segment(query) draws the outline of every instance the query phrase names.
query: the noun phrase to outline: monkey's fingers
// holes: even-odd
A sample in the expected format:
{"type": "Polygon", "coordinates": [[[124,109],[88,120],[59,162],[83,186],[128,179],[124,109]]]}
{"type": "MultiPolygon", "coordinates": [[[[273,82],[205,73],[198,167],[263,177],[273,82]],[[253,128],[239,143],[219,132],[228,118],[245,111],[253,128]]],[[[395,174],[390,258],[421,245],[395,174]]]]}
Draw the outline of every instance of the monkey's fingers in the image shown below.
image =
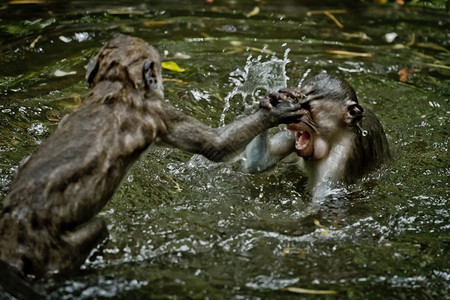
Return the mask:
{"type": "Polygon", "coordinates": [[[298,89],[292,89],[285,88],[281,89],[277,92],[273,92],[269,94],[260,101],[260,107],[263,108],[271,109],[279,103],[288,100],[289,97],[293,100],[296,100],[300,95],[300,90],[298,89]]]}
{"type": "Polygon", "coordinates": [[[271,103],[271,99],[267,96],[263,98],[260,100],[260,104],[259,107],[262,108],[269,109],[270,111],[273,107],[273,105],[271,103]]]}
{"type": "Polygon", "coordinates": [[[300,109],[297,109],[293,110],[287,114],[287,118],[288,118],[285,123],[286,124],[294,123],[298,123],[300,122],[303,115],[300,109]]]}
{"type": "Polygon", "coordinates": [[[273,92],[266,96],[266,97],[270,103],[271,107],[276,106],[281,102],[285,101],[287,98],[285,94],[277,92],[273,92]]]}
{"type": "Polygon", "coordinates": [[[273,92],[268,95],[271,100],[272,101],[276,102],[281,101],[283,101],[287,99],[287,95],[284,93],[277,92],[273,92]]]}
{"type": "Polygon", "coordinates": [[[301,106],[298,104],[290,102],[284,101],[279,104],[274,110],[276,110],[275,114],[278,114],[278,118],[280,121],[280,123],[288,124],[291,123],[298,123],[302,117],[302,113],[301,106]]]}
{"type": "Polygon", "coordinates": [[[289,89],[291,88],[283,88],[279,90],[278,93],[283,94],[286,96],[284,97],[289,97],[293,99],[296,99],[300,97],[301,96],[301,92],[299,88],[289,89]]]}

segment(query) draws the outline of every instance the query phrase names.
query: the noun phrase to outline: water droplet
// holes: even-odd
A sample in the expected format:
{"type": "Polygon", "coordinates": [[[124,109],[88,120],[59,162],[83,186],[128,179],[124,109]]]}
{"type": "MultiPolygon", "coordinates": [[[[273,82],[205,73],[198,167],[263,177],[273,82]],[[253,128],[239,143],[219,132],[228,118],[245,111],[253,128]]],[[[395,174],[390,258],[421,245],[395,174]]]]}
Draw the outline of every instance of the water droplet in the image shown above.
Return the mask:
{"type": "Polygon", "coordinates": [[[127,181],[130,183],[134,181],[134,177],[131,173],[127,178],[127,181]]]}

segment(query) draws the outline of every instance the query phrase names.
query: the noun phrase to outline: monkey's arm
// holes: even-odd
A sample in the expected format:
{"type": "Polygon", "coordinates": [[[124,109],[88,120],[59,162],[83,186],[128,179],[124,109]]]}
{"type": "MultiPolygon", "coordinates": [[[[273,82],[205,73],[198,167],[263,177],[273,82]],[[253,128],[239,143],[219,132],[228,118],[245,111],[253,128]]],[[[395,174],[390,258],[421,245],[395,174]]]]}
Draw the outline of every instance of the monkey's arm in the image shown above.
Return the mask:
{"type": "Polygon", "coordinates": [[[257,135],[267,129],[282,123],[289,123],[298,121],[301,117],[300,110],[300,105],[292,103],[288,101],[280,101],[279,103],[273,104],[271,108],[267,108],[263,107],[253,114],[233,122],[221,128],[211,128],[197,120],[187,116],[177,110],[168,104],[164,109],[167,128],[167,134],[163,135],[163,141],[173,146],[192,153],[200,154],[213,161],[224,161],[241,152],[248,143],[257,135]]]}
{"type": "Polygon", "coordinates": [[[291,132],[285,131],[280,132],[269,138],[266,130],[252,140],[252,142],[246,147],[245,156],[243,163],[246,170],[251,173],[255,173],[264,171],[275,165],[281,160],[293,152],[295,145],[295,139],[291,132]]]}

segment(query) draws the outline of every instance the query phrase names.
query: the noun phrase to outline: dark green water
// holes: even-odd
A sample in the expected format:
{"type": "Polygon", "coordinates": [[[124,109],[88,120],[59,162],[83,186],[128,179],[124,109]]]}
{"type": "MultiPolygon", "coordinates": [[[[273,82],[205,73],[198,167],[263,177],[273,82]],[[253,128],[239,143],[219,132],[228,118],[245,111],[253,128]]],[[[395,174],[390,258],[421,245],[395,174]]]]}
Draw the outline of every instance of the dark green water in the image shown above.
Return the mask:
{"type": "MultiPolygon", "coordinates": [[[[0,200],[5,197],[17,166],[57,125],[57,120],[74,109],[88,90],[84,81],[84,67],[105,41],[120,32],[142,37],[165,54],[165,60],[177,62],[186,72],[164,71],[166,97],[178,108],[212,126],[217,127],[251,111],[261,95],[280,86],[297,86],[304,77],[324,70],[347,79],[355,89],[362,104],[372,109],[384,124],[395,160],[388,170],[378,178],[370,178],[351,186],[341,195],[314,204],[304,188],[305,180],[293,166],[280,166],[270,173],[251,175],[243,173],[239,163],[213,164],[202,158],[171,149],[154,147],[135,165],[117,193],[101,213],[109,226],[110,238],[101,255],[83,265],[79,272],[35,283],[35,288],[50,299],[295,299],[307,298],[402,299],[448,299],[450,279],[449,157],[450,73],[450,16],[438,1],[433,7],[387,6],[348,2],[327,5],[325,1],[268,1],[263,4],[251,1],[214,1],[213,5],[202,1],[49,1],[39,5],[3,5],[0,11],[0,200]],[[345,26],[341,29],[325,14],[307,15],[308,11],[328,8],[347,10],[333,15],[345,26]],[[338,295],[296,294],[286,291],[286,287],[337,291],[338,295]],[[358,52],[365,56],[342,56],[329,50],[358,52]],[[410,73],[407,82],[401,82],[398,73],[403,68],[410,73]],[[259,14],[245,17],[257,4],[260,8],[259,14]],[[387,32],[398,36],[391,43],[385,40],[387,32]],[[56,70],[70,72],[68,76],[55,77],[56,70]]],[[[0,290],[0,298],[8,297],[0,290]]]]}

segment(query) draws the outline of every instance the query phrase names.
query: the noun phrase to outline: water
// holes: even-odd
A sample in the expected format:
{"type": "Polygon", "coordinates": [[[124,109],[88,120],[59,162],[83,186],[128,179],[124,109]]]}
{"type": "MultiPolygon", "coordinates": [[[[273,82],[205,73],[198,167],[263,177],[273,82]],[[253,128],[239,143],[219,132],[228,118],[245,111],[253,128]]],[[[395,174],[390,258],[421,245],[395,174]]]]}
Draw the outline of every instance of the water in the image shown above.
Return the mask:
{"type": "Polygon", "coordinates": [[[172,149],[154,147],[134,166],[116,194],[100,214],[108,224],[110,237],[101,254],[86,262],[78,272],[34,283],[35,288],[50,299],[156,298],[161,299],[296,299],[301,298],[448,299],[450,278],[449,250],[449,136],[450,54],[449,15],[445,10],[445,2],[436,2],[434,8],[361,3],[355,8],[353,2],[327,2],[299,4],[285,0],[266,4],[250,1],[193,2],[161,1],[151,2],[103,1],[68,1],[34,5],[4,5],[0,10],[0,200],[5,197],[17,166],[57,125],[59,119],[77,107],[87,91],[83,68],[105,41],[118,32],[136,35],[155,45],[170,60],[176,61],[186,72],[164,71],[166,97],[179,109],[214,127],[225,124],[253,110],[262,95],[280,86],[297,86],[308,76],[324,70],[342,76],[354,87],[361,103],[377,113],[385,128],[395,160],[387,171],[354,185],[319,203],[315,202],[304,188],[305,180],[294,166],[280,166],[271,172],[255,175],[244,174],[239,163],[218,164],[172,149]],[[308,15],[308,11],[326,8],[346,9],[345,13],[334,13],[343,29],[323,13],[308,15]],[[288,287],[337,292],[337,296],[297,294],[284,289],[288,287]],[[257,5],[261,7],[258,15],[245,17],[257,5]],[[406,82],[401,81],[400,70],[408,72],[406,82]],[[352,51],[351,55],[335,51],[352,51]]]}

